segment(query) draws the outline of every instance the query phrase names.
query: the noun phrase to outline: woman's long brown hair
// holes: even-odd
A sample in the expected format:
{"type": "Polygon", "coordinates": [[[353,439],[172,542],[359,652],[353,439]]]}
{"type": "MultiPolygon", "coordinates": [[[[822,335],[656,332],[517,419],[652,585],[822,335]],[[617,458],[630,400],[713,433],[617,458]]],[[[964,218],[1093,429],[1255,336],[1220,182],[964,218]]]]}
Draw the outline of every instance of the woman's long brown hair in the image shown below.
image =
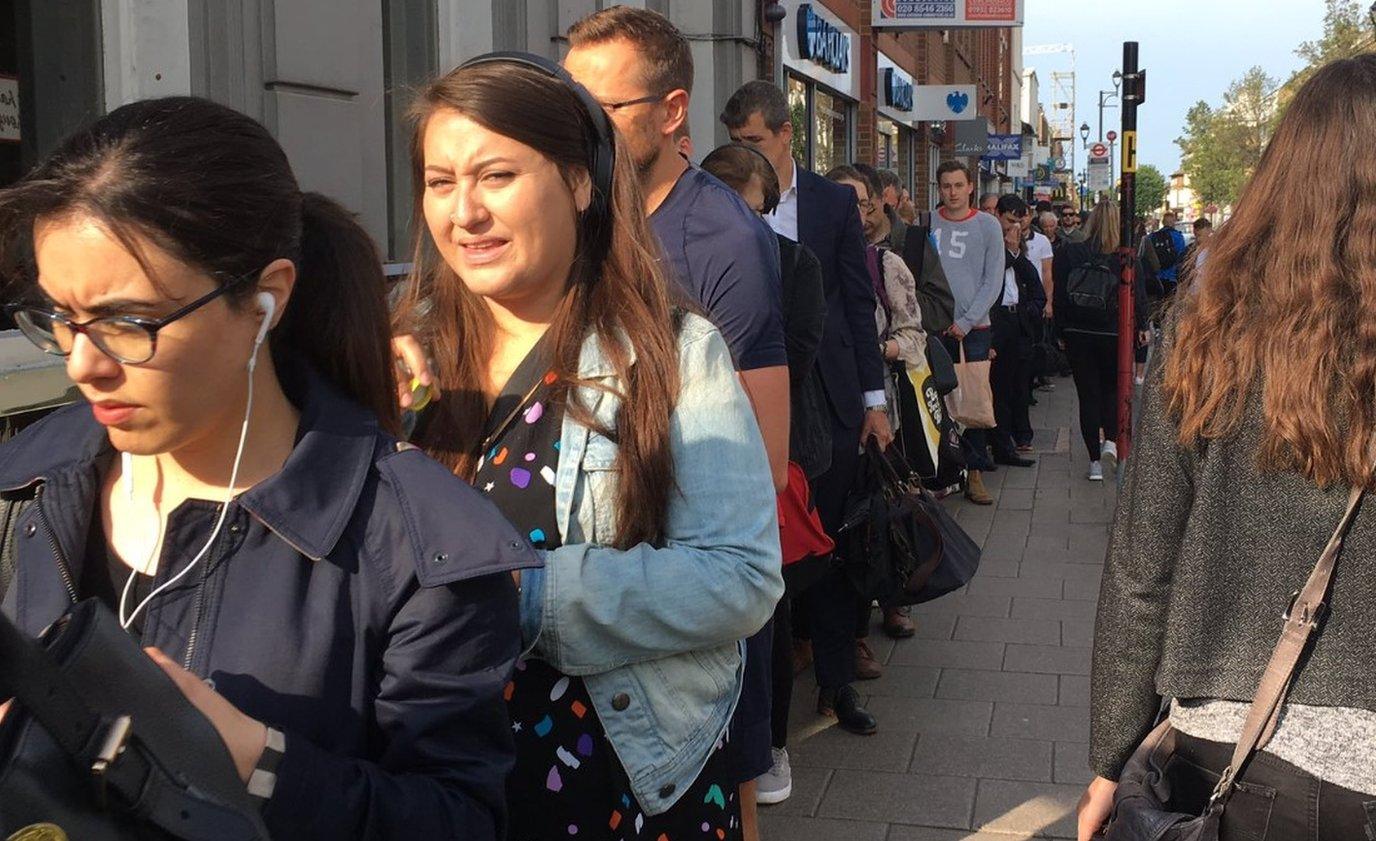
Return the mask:
{"type": "Polygon", "coordinates": [[[1259,387],[1263,427],[1257,463],[1265,470],[1294,470],[1319,485],[1371,483],[1376,422],[1376,152],[1369,140],[1376,135],[1376,54],[1329,63],[1304,84],[1290,104],[1229,221],[1213,237],[1192,294],[1183,293],[1176,312],[1175,341],[1166,359],[1164,389],[1183,446],[1229,435],[1241,421],[1251,393],[1259,387]]]}
{"type": "MultiPolygon", "coordinates": [[[[587,252],[593,224],[586,213],[577,220],[578,246],[567,289],[548,334],[558,402],[579,421],[617,441],[616,547],[662,542],[675,478],[669,444],[670,418],[679,394],[678,352],[670,285],[648,245],[657,242],[647,222],[633,162],[618,138],[610,208],[613,222],[608,253],[602,258],[587,252]],[[581,347],[594,334],[621,382],[621,405],[613,429],[602,429],[575,396],[581,347]]],[[[483,388],[493,347],[493,327],[489,309],[440,256],[429,235],[423,215],[424,171],[423,139],[430,119],[437,111],[456,110],[491,131],[536,149],[560,168],[567,185],[587,173],[593,132],[592,118],[570,87],[539,70],[511,63],[489,63],[456,69],[424,89],[412,111],[416,129],[411,140],[415,243],[414,266],[407,292],[395,320],[398,331],[418,333],[433,355],[442,396],[419,425],[416,443],[470,482],[477,468],[482,431],[490,408],[483,388]]]]}

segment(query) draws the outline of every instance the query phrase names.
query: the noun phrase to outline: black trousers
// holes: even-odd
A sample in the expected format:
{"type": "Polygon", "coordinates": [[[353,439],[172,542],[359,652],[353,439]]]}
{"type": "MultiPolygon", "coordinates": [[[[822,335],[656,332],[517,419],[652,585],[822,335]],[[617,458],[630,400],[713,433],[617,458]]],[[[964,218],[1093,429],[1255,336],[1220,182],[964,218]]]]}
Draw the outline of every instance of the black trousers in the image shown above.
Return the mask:
{"type": "MultiPolygon", "coordinates": [[[[797,596],[793,606],[800,614],[798,625],[804,625],[811,640],[816,678],[819,687],[833,689],[850,684],[855,679],[855,616],[860,598],[838,565],[830,565],[819,579],[797,596]]],[[[813,482],[814,500],[821,523],[829,535],[836,537],[844,517],[846,502],[855,481],[859,464],[859,429],[846,428],[833,420],[833,447],[831,467],[813,482]]]]}
{"type": "Polygon", "coordinates": [[[1078,397],[1081,432],[1091,461],[1099,461],[1101,454],[1100,435],[1101,429],[1105,440],[1116,440],[1118,425],[1118,406],[1117,337],[1076,333],[1066,333],[1064,339],[1078,397]]]}
{"type": "Polygon", "coordinates": [[[995,352],[990,368],[991,388],[994,400],[996,427],[989,436],[989,442],[995,456],[1010,456],[1015,454],[1015,443],[1031,441],[1030,411],[1032,338],[1026,331],[1016,310],[996,305],[991,311],[992,346],[995,352]]]}
{"type": "MultiPolygon", "coordinates": [[[[1366,795],[1325,782],[1264,751],[1252,759],[1225,807],[1220,829],[1221,841],[1352,841],[1376,838],[1376,795],[1366,795]]],[[[1234,746],[1178,734],[1177,749],[1164,770],[1173,794],[1167,808],[1191,814],[1201,814],[1222,770],[1229,764],[1234,746]]]]}

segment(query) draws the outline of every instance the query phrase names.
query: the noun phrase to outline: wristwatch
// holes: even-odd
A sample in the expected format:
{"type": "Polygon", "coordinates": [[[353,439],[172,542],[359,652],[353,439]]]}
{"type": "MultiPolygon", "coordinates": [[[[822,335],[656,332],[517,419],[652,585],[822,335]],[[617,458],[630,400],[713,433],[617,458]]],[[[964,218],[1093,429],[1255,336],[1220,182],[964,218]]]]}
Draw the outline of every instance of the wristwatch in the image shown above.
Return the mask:
{"type": "Polygon", "coordinates": [[[267,730],[267,740],[263,751],[248,781],[247,788],[250,796],[264,805],[272,798],[277,781],[277,769],[285,753],[285,734],[270,727],[267,730]]]}

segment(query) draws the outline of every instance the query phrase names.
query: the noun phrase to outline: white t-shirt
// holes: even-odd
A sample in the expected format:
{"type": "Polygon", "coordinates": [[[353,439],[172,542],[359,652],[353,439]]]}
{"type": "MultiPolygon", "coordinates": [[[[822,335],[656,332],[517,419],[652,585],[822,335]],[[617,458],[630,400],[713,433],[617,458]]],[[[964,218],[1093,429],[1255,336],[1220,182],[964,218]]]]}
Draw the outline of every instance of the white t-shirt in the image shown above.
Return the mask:
{"type": "Polygon", "coordinates": [[[1010,266],[1005,270],[1004,279],[1004,290],[1001,305],[1007,307],[1016,306],[1019,302],[1019,289],[1016,280],[1016,275],[1014,269],[1010,266]]]}
{"type": "Polygon", "coordinates": [[[1039,279],[1044,283],[1046,279],[1042,276],[1043,265],[1042,261],[1053,258],[1054,252],[1049,238],[1037,231],[1033,230],[1029,239],[1027,249],[1027,256],[1037,271],[1039,279]]]}

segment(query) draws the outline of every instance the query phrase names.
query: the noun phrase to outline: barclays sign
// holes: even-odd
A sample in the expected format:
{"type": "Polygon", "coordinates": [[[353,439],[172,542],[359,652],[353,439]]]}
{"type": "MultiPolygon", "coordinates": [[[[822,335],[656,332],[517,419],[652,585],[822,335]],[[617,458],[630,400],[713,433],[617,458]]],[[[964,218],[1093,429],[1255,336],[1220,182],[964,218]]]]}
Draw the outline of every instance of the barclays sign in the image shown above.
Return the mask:
{"type": "Polygon", "coordinates": [[[799,57],[816,63],[836,73],[843,74],[849,72],[851,40],[849,36],[814,11],[811,3],[799,4],[797,15],[799,57]]]}
{"type": "Polygon", "coordinates": [[[899,111],[907,112],[912,110],[914,105],[914,85],[895,68],[887,67],[883,71],[884,83],[884,100],[886,105],[899,111]]]}

